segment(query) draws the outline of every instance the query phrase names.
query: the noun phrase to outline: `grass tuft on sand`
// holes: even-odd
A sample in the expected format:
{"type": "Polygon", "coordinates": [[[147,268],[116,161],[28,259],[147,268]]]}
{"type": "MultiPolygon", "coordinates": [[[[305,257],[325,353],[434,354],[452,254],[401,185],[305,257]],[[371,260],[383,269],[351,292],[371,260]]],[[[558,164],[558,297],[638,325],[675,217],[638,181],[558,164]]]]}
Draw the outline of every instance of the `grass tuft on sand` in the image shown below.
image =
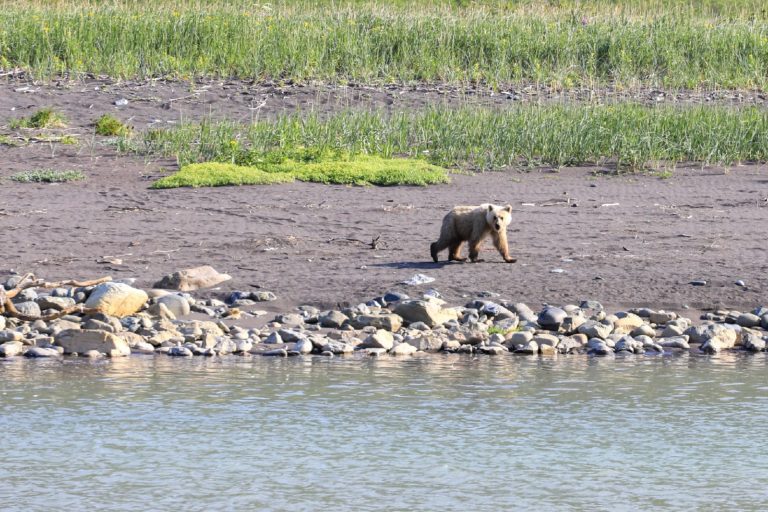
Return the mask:
{"type": "Polygon", "coordinates": [[[151,188],[199,187],[237,185],[261,185],[290,182],[295,180],[327,184],[392,186],[397,185],[425,186],[449,181],[447,170],[416,159],[393,158],[365,155],[352,155],[340,152],[322,152],[301,149],[288,152],[281,151],[265,153],[258,156],[252,153],[242,159],[242,163],[209,162],[185,165],[175,174],[156,181],[151,188]]]}
{"type": "Polygon", "coordinates": [[[104,114],[95,122],[95,132],[97,135],[108,136],[127,136],[131,134],[132,129],[110,114],[104,114]]]}
{"type": "Polygon", "coordinates": [[[29,117],[24,117],[17,119],[11,121],[10,126],[12,129],[21,128],[46,129],[51,128],[61,128],[66,127],[66,119],[64,115],[51,108],[44,108],[39,110],[29,117]]]}
{"type": "Polygon", "coordinates": [[[51,169],[38,169],[18,173],[11,175],[10,179],[17,182],[26,183],[60,183],[85,180],[86,176],[79,170],[72,170],[62,171],[51,169]]]}

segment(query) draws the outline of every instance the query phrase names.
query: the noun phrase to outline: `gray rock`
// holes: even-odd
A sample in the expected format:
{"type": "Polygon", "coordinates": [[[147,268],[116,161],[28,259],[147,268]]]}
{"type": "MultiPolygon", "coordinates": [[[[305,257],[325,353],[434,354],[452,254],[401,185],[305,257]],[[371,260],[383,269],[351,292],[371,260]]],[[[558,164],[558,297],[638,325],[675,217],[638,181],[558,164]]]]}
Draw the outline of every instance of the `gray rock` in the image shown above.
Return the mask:
{"type": "Polygon", "coordinates": [[[69,297],[42,296],[37,299],[37,303],[41,310],[53,309],[59,311],[75,306],[76,304],[74,299],[69,297]]]}
{"type": "Polygon", "coordinates": [[[191,308],[188,300],[179,294],[171,293],[157,299],[157,304],[163,304],[177,319],[190,314],[191,308]]]}
{"type": "Polygon", "coordinates": [[[431,333],[425,333],[418,336],[409,336],[405,337],[404,342],[423,352],[437,352],[443,349],[445,340],[439,336],[431,333]]]}
{"type": "Polygon", "coordinates": [[[743,327],[751,328],[759,326],[761,322],[761,318],[755,314],[749,313],[744,313],[739,315],[736,321],[737,324],[743,327]]]}
{"type": "Polygon", "coordinates": [[[24,335],[20,332],[14,330],[6,329],[4,330],[0,330],[0,343],[12,341],[21,341],[24,339],[24,335]]]}
{"type": "Polygon", "coordinates": [[[127,343],[124,339],[109,332],[98,330],[78,330],[67,330],[59,332],[55,337],[55,343],[59,346],[63,347],[65,354],[76,353],[81,354],[92,350],[109,355],[111,357],[120,357],[130,355],[131,350],[127,343]]]}
{"type": "Polygon", "coordinates": [[[268,335],[266,339],[263,340],[263,343],[270,344],[280,344],[284,343],[284,342],[280,335],[276,332],[273,332],[268,335]]]}
{"type": "Polygon", "coordinates": [[[279,348],[277,349],[270,350],[260,353],[264,356],[281,357],[288,357],[289,354],[287,350],[283,348],[279,348]]]}
{"type": "Polygon", "coordinates": [[[294,343],[300,339],[306,337],[305,333],[288,329],[281,328],[277,332],[284,343],[294,343]]]}
{"type": "Polygon", "coordinates": [[[334,355],[347,354],[354,352],[354,346],[348,343],[333,340],[329,340],[322,348],[322,352],[329,352],[334,355]]]}
{"type": "Polygon", "coordinates": [[[658,340],[658,344],[664,348],[670,349],[672,348],[676,349],[689,350],[690,346],[688,342],[688,336],[677,336],[669,337],[663,337],[658,340]]]}
{"type": "Polygon", "coordinates": [[[394,339],[391,332],[381,329],[368,336],[359,347],[364,348],[381,348],[389,351],[394,345],[394,339]]]}
{"type": "MultiPolygon", "coordinates": [[[[759,352],[766,351],[766,340],[762,337],[756,334],[752,333],[748,333],[744,335],[744,345],[745,349],[751,352],[759,352]]],[[[0,346],[0,350],[3,348],[0,346]]]]}
{"type": "Polygon", "coordinates": [[[615,343],[614,349],[616,353],[623,352],[636,353],[640,354],[645,352],[644,346],[642,342],[635,339],[631,336],[624,336],[615,343]]]}
{"type": "Polygon", "coordinates": [[[237,348],[237,344],[232,340],[226,337],[220,337],[213,348],[214,351],[222,355],[231,354],[236,352],[237,348]]]}
{"type": "Polygon", "coordinates": [[[34,316],[38,317],[41,316],[41,311],[40,307],[36,302],[32,301],[26,301],[24,302],[14,303],[16,310],[23,315],[34,316]]]}
{"type": "Polygon", "coordinates": [[[538,354],[539,350],[539,345],[534,341],[532,340],[515,348],[514,352],[517,354],[530,355],[538,354]]]}
{"type": "Polygon", "coordinates": [[[319,322],[322,327],[331,328],[338,328],[342,326],[350,318],[339,311],[333,310],[325,312],[319,316],[319,322]]]}
{"type": "Polygon", "coordinates": [[[390,354],[397,356],[406,356],[411,355],[418,351],[417,348],[408,343],[401,343],[396,345],[390,350],[390,354]]]}
{"type": "Polygon", "coordinates": [[[62,354],[57,350],[53,348],[46,348],[34,346],[29,348],[24,352],[24,356],[30,358],[54,358],[61,357],[62,354]]]}
{"type": "Polygon", "coordinates": [[[169,289],[183,291],[191,291],[199,289],[212,287],[231,279],[229,275],[220,273],[210,266],[201,266],[175,272],[164,277],[153,285],[154,288],[169,289]]]}
{"type": "Polygon", "coordinates": [[[538,334],[533,337],[533,341],[535,341],[539,346],[544,345],[548,345],[556,348],[559,344],[560,340],[557,336],[550,334],[538,334]]]}
{"type": "Polygon", "coordinates": [[[308,354],[312,352],[314,348],[314,344],[307,338],[302,338],[295,343],[294,350],[302,354],[308,354]]]}
{"type": "Polygon", "coordinates": [[[520,319],[524,321],[531,322],[537,322],[537,316],[526,304],[522,303],[515,303],[510,309],[515,312],[520,319]]]}
{"type": "Polygon", "coordinates": [[[239,340],[235,342],[236,349],[235,347],[234,353],[240,354],[250,352],[253,347],[253,343],[248,340],[239,340]]]}
{"type": "Polygon", "coordinates": [[[679,326],[674,324],[666,325],[661,334],[661,337],[666,338],[670,338],[675,337],[682,336],[685,330],[679,326]]]}
{"type": "Polygon", "coordinates": [[[568,315],[563,309],[555,307],[549,306],[541,311],[537,317],[537,321],[542,328],[553,331],[559,330],[563,322],[568,315]]]}
{"type": "Polygon", "coordinates": [[[151,354],[155,352],[154,346],[144,341],[139,341],[131,346],[131,353],[146,354],[151,354]]]}
{"type": "Polygon", "coordinates": [[[633,338],[635,337],[644,335],[645,336],[653,337],[656,335],[655,331],[649,324],[644,324],[633,330],[630,334],[633,338]]]}
{"type": "Polygon", "coordinates": [[[93,359],[97,359],[105,357],[105,355],[100,352],[96,350],[89,350],[79,355],[83,357],[93,359]]]}
{"type": "Polygon", "coordinates": [[[542,356],[553,356],[557,354],[559,350],[558,348],[552,347],[554,346],[544,344],[539,346],[539,351],[542,356]]]}
{"type": "Polygon", "coordinates": [[[563,337],[557,347],[558,352],[562,354],[568,354],[577,352],[582,347],[582,343],[572,337],[563,337]]]}
{"type": "Polygon", "coordinates": [[[111,333],[117,332],[114,326],[110,323],[105,322],[98,320],[94,318],[88,318],[82,325],[82,329],[93,330],[98,330],[105,331],[111,333]]]}
{"type": "Polygon", "coordinates": [[[587,347],[587,354],[592,355],[601,356],[605,356],[613,353],[613,348],[609,347],[604,340],[597,338],[593,338],[589,340],[587,347]]]}
{"type": "Polygon", "coordinates": [[[114,316],[119,318],[132,315],[141,309],[148,299],[147,293],[142,290],[134,288],[126,284],[114,282],[107,282],[95,286],[85,303],[86,308],[96,309],[108,315],[114,316]]]}
{"type": "Polygon", "coordinates": [[[22,343],[18,341],[11,341],[0,344],[0,357],[13,357],[18,355],[22,353],[24,347],[22,343]]]}
{"type": "Polygon", "coordinates": [[[677,318],[677,315],[673,312],[669,312],[659,311],[657,312],[653,312],[649,315],[649,319],[651,323],[658,324],[665,324],[677,318]]]}
{"type": "Polygon", "coordinates": [[[189,357],[193,356],[193,351],[188,348],[184,346],[178,346],[172,347],[167,351],[167,356],[178,357],[189,357]]]}
{"type": "Polygon", "coordinates": [[[403,319],[402,317],[396,314],[364,314],[354,317],[351,321],[353,326],[358,329],[370,326],[379,329],[384,329],[393,332],[397,332],[402,327],[403,319]]]}
{"type": "Polygon", "coordinates": [[[584,334],[590,338],[596,338],[607,339],[613,330],[613,325],[610,321],[604,320],[600,322],[592,320],[588,320],[577,329],[578,332],[584,334]]]}
{"type": "Polygon", "coordinates": [[[398,304],[395,309],[395,314],[399,315],[407,322],[423,322],[432,327],[442,324],[450,320],[459,318],[455,310],[445,309],[435,303],[417,300],[410,300],[404,301],[398,304]]]}
{"type": "Polygon", "coordinates": [[[490,346],[480,346],[479,351],[485,354],[490,355],[501,355],[509,352],[505,347],[498,345],[492,345],[490,346]]]}
{"type": "Polygon", "coordinates": [[[280,314],[275,317],[275,321],[287,327],[299,327],[304,325],[304,319],[301,315],[294,313],[289,313],[285,314],[280,314]]]}

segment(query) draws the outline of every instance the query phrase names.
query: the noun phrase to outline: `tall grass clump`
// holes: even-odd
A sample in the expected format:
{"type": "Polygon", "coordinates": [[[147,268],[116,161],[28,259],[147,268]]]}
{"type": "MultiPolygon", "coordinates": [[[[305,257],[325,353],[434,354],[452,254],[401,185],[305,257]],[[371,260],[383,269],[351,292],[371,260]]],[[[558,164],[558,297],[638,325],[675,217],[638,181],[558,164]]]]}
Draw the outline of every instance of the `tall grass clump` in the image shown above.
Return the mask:
{"type": "Polygon", "coordinates": [[[754,0],[739,0],[732,6],[724,0],[708,0],[703,14],[682,0],[652,0],[658,11],[645,8],[641,1],[553,2],[419,2],[414,5],[379,2],[280,2],[274,5],[216,0],[209,2],[100,2],[8,3],[0,13],[0,68],[21,67],[40,77],[84,73],[107,74],[116,77],[234,77],[273,80],[390,83],[425,81],[496,86],[526,80],[561,87],[600,83],[630,86],[641,83],[676,88],[765,88],[768,81],[768,25],[766,7],[754,0]]]}
{"type": "Polygon", "coordinates": [[[768,159],[768,110],[757,108],[644,106],[635,104],[617,104],[605,106],[569,106],[565,105],[523,106],[503,111],[480,108],[434,108],[419,112],[388,115],[382,113],[348,111],[327,117],[293,114],[249,125],[209,121],[166,129],[154,129],[133,140],[123,140],[123,147],[143,154],[175,156],[181,165],[212,161],[244,165],[258,164],[260,155],[272,151],[289,151],[294,148],[312,148],[318,151],[338,151],[379,156],[424,158],[433,164],[479,171],[544,165],[557,167],[590,164],[614,166],[619,169],[636,170],[662,163],[689,162],[726,165],[746,161],[764,161],[768,159]]]}
{"type": "Polygon", "coordinates": [[[24,117],[12,120],[9,125],[12,129],[21,128],[33,128],[37,129],[58,128],[66,127],[66,118],[64,115],[50,107],[46,107],[37,111],[29,117],[24,117]]]}

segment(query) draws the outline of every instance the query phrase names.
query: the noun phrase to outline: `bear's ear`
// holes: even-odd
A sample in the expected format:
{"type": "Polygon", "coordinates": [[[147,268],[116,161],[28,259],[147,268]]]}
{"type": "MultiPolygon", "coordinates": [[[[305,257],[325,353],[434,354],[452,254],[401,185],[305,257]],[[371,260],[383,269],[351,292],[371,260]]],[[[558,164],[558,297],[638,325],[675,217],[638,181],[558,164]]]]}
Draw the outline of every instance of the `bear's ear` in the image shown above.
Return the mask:
{"type": "Polygon", "coordinates": [[[494,206],[493,204],[489,204],[488,207],[488,212],[492,212],[494,210],[494,206]]]}
{"type": "Polygon", "coordinates": [[[504,210],[510,213],[511,213],[512,209],[511,205],[507,204],[503,209],[504,210]]]}

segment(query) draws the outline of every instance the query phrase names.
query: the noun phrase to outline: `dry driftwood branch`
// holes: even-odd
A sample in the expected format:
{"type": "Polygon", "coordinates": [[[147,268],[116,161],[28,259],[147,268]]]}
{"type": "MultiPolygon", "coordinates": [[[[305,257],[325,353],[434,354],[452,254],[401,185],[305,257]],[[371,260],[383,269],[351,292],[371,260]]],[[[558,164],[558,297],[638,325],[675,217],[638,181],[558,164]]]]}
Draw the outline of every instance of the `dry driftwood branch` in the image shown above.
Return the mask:
{"type": "Polygon", "coordinates": [[[83,314],[94,314],[98,312],[98,309],[86,308],[82,305],[76,305],[49,315],[34,316],[21,313],[17,310],[11,300],[25,289],[34,287],[45,288],[54,288],[66,286],[81,287],[91,286],[111,281],[113,279],[109,276],[93,280],[85,281],[68,280],[53,282],[48,282],[41,280],[36,280],[33,273],[26,273],[16,286],[7,292],[0,287],[0,313],[26,321],[42,320],[46,321],[58,318],[62,316],[76,312],[83,314]]]}

